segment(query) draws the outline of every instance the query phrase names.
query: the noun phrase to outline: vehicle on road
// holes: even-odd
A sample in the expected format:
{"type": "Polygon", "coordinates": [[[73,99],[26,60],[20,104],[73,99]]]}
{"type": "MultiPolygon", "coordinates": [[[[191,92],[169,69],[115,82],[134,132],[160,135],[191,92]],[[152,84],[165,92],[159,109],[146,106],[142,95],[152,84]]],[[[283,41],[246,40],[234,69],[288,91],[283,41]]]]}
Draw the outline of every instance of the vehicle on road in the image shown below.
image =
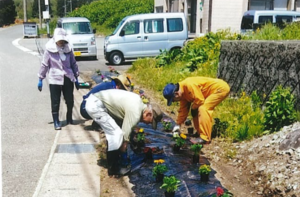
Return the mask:
{"type": "Polygon", "coordinates": [[[300,12],[292,11],[269,10],[268,10],[249,10],[244,13],[241,24],[241,33],[245,33],[250,31],[250,32],[259,28],[267,23],[271,23],[276,25],[280,27],[280,28],[284,27],[284,24],[293,22],[298,21],[300,20],[300,12]]]}
{"type": "Polygon", "coordinates": [[[90,22],[87,18],[83,17],[64,17],[66,18],[62,18],[58,19],[57,26],[62,28],[65,29],[69,37],[71,46],[72,46],[75,57],[90,57],[94,59],[97,59],[97,51],[95,35],[95,29],[92,29],[90,22]]]}
{"type": "Polygon", "coordinates": [[[140,14],[128,16],[123,19],[111,35],[106,37],[104,43],[104,55],[106,60],[111,64],[118,65],[127,60],[145,57],[151,57],[159,55],[161,50],[167,50],[168,51],[176,49],[181,49],[188,38],[188,29],[186,19],[184,13],[152,13],[148,14],[140,14]]]}

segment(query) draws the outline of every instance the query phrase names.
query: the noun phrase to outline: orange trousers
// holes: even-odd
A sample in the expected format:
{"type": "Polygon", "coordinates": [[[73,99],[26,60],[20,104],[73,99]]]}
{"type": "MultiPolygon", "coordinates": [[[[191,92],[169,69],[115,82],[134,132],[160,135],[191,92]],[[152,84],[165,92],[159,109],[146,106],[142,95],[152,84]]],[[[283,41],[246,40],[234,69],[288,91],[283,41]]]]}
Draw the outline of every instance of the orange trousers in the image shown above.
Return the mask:
{"type": "Polygon", "coordinates": [[[194,127],[200,135],[201,138],[206,141],[211,141],[212,125],[213,120],[212,116],[214,108],[225,99],[228,95],[230,91],[230,88],[226,82],[225,82],[220,85],[220,87],[216,89],[216,91],[207,97],[204,102],[198,109],[198,115],[194,117],[193,116],[193,121],[194,127]]]}

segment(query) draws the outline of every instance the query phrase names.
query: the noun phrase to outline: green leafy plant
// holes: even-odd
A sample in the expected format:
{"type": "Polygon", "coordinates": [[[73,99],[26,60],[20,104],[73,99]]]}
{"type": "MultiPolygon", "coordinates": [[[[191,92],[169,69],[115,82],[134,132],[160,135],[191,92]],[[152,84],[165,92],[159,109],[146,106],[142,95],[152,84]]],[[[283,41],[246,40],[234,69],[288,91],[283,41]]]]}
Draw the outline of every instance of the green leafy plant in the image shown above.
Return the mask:
{"type": "Polygon", "coordinates": [[[224,188],[218,187],[217,186],[216,191],[217,193],[212,195],[212,197],[233,197],[233,194],[228,191],[225,192],[223,189],[224,188]]]}
{"type": "Polygon", "coordinates": [[[192,145],[191,146],[191,150],[193,151],[194,155],[198,155],[200,152],[203,146],[202,144],[194,144],[192,145]]]}
{"type": "Polygon", "coordinates": [[[170,130],[172,125],[172,123],[170,119],[165,118],[165,119],[162,120],[162,123],[164,130],[170,130]]]}
{"type": "Polygon", "coordinates": [[[187,138],[185,134],[182,134],[178,135],[177,133],[173,135],[173,140],[175,141],[175,145],[177,146],[181,146],[180,147],[184,145],[186,141],[186,137],[187,138]]]}
{"type": "Polygon", "coordinates": [[[154,160],[154,163],[156,163],[155,167],[152,169],[152,175],[156,177],[158,174],[163,174],[168,171],[168,170],[167,166],[163,164],[164,162],[164,160],[162,159],[157,159],[159,160],[154,160]]]}
{"type": "Polygon", "coordinates": [[[219,137],[223,135],[224,137],[224,134],[229,125],[227,121],[222,121],[218,118],[214,118],[214,124],[212,130],[212,138],[219,137]]]}
{"type": "Polygon", "coordinates": [[[199,174],[209,174],[211,172],[211,168],[210,165],[208,165],[204,164],[200,166],[199,169],[199,174]]]}
{"type": "Polygon", "coordinates": [[[270,96],[268,101],[266,103],[266,108],[264,112],[265,119],[264,120],[264,125],[266,130],[270,130],[270,132],[278,131],[279,130],[284,126],[286,126],[292,123],[296,120],[296,111],[294,107],[295,107],[295,99],[294,95],[290,93],[290,88],[284,88],[280,85],[272,92],[270,96]]]}
{"type": "Polygon", "coordinates": [[[140,128],[137,134],[137,141],[140,142],[144,142],[145,138],[145,136],[143,128],[140,128]]]}
{"type": "Polygon", "coordinates": [[[161,189],[165,189],[167,193],[168,192],[169,193],[177,191],[180,184],[179,178],[178,180],[175,176],[171,175],[173,176],[165,177],[164,176],[163,183],[160,187],[161,189]]]}

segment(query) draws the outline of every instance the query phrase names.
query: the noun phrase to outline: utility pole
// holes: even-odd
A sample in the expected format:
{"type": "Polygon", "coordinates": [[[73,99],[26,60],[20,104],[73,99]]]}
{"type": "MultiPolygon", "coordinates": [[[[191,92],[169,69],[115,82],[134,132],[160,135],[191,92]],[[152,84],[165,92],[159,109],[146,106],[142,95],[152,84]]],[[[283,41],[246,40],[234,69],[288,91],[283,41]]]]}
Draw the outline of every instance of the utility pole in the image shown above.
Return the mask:
{"type": "Polygon", "coordinates": [[[64,16],[66,16],[66,0],[64,0],[64,16]]]}
{"type": "Polygon", "coordinates": [[[39,16],[39,28],[42,29],[42,24],[41,11],[41,2],[40,1],[42,0],[38,0],[39,16]]]}
{"type": "Polygon", "coordinates": [[[27,22],[27,4],[26,0],[23,0],[23,4],[24,18],[24,22],[27,22]]]}

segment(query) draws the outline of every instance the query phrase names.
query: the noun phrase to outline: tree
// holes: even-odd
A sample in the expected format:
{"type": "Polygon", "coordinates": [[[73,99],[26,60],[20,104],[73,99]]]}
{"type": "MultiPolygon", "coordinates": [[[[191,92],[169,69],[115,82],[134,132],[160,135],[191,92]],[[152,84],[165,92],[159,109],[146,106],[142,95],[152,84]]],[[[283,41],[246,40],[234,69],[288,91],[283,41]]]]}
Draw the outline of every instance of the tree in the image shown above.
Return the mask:
{"type": "Polygon", "coordinates": [[[0,0],[0,27],[2,27],[4,25],[8,25],[13,24],[15,20],[17,15],[15,5],[13,0],[0,0]]]}

